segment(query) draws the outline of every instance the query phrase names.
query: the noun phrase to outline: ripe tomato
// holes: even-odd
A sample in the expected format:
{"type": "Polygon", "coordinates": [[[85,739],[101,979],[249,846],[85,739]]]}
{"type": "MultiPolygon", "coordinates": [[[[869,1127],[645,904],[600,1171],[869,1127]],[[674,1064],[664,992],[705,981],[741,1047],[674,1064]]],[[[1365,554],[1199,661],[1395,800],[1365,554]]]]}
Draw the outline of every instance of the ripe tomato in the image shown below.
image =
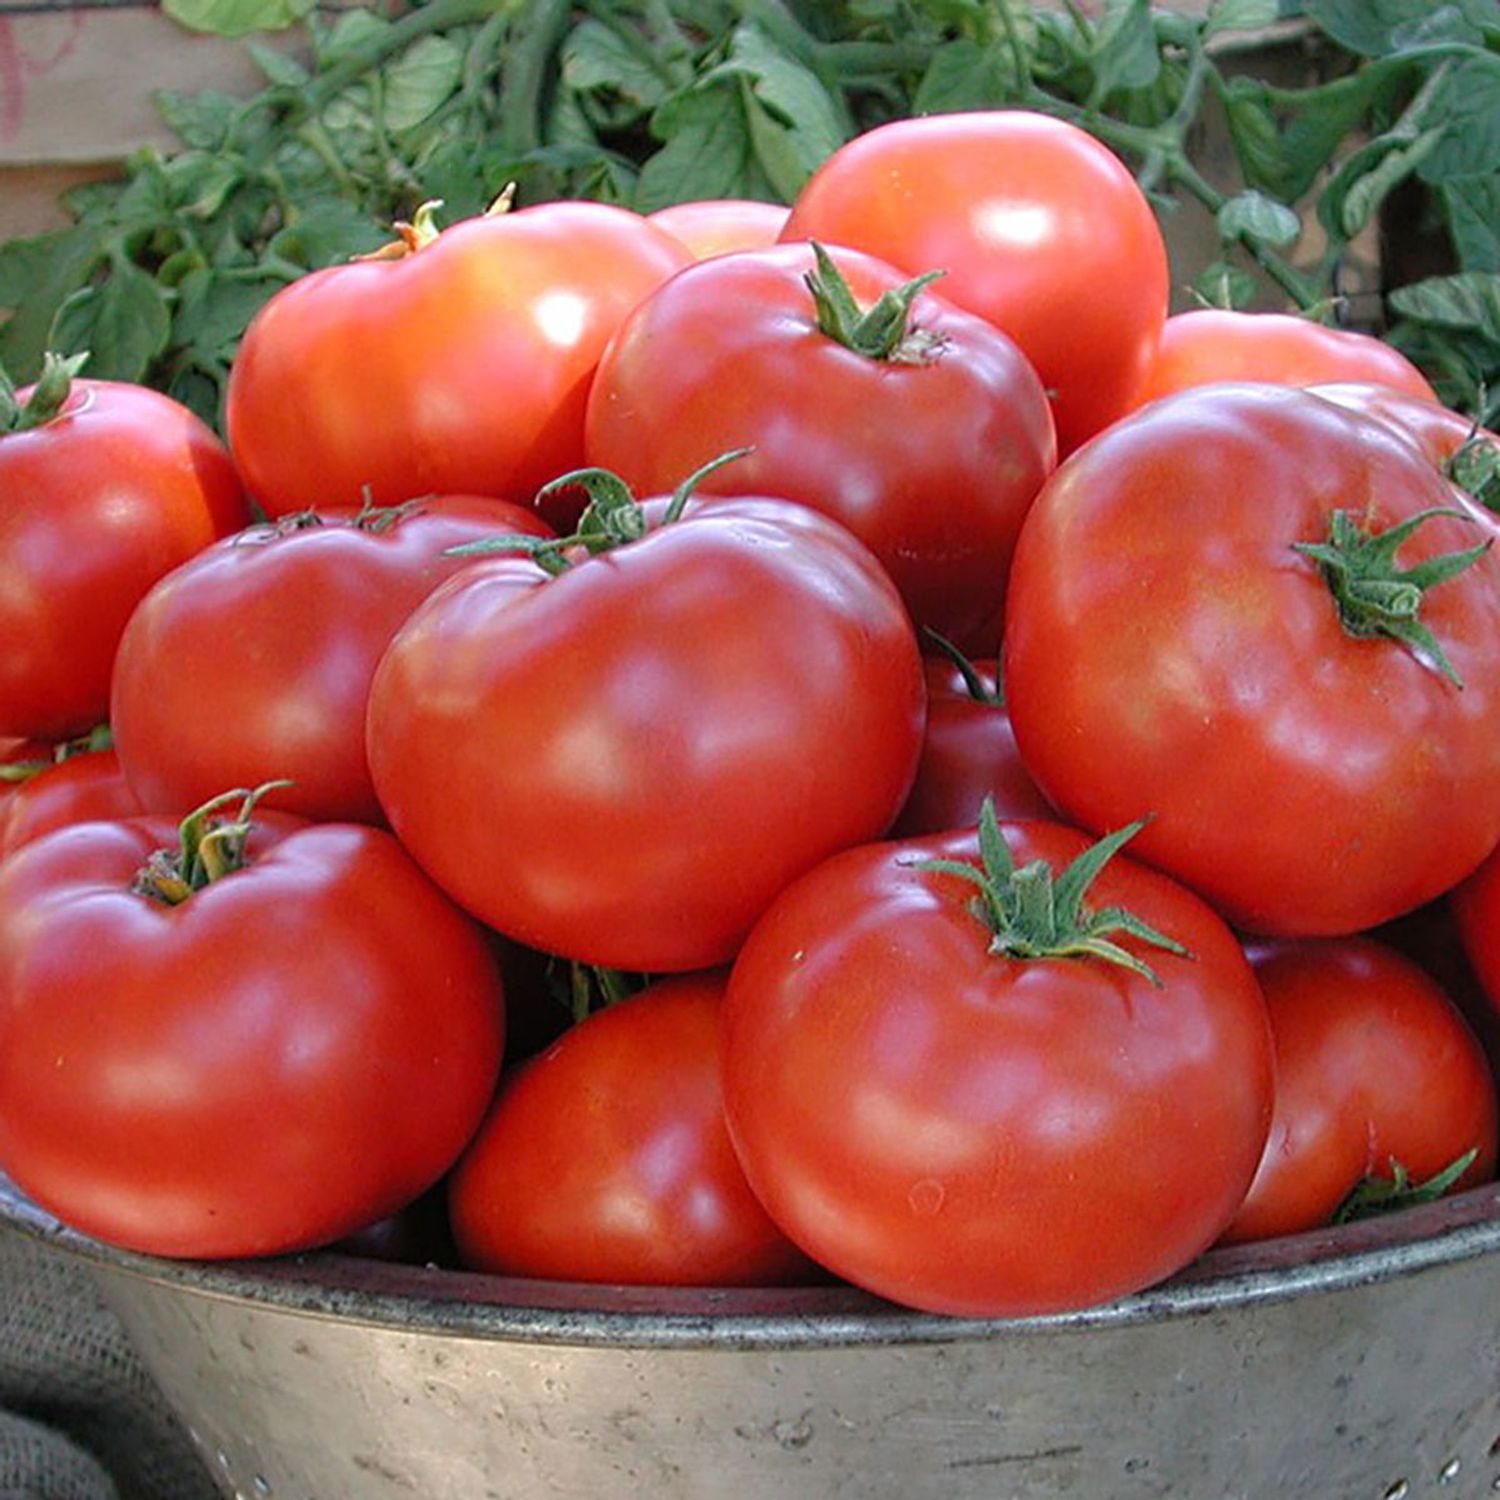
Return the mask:
{"type": "Polygon", "coordinates": [[[1485,542],[1479,525],[1441,514],[1422,523],[1399,546],[1399,561],[1370,569],[1374,583],[1346,581],[1346,605],[1337,601],[1326,562],[1299,549],[1326,545],[1337,514],[1374,536],[1456,502],[1455,491],[1407,439],[1297,389],[1250,385],[1206,387],[1161,400],[1118,425],[1061,468],[1034,505],[1018,547],[1008,608],[1003,674],[1016,737],[1027,766],[1048,798],[1085,827],[1108,828],[1147,808],[1159,814],[1138,840],[1138,855],[1183,879],[1248,930],[1287,935],[1336,935],[1365,929],[1441,894],[1476,866],[1500,840],[1500,559],[1487,555],[1415,598],[1397,574],[1485,542]],[[1439,649],[1463,686],[1440,670],[1439,649]]]}
{"type": "Polygon", "coordinates": [[[589,963],[642,972],[682,971],[726,962],[756,917],[788,881],[834,850],[880,835],[899,812],[915,771],[925,711],[919,652],[900,598],[873,558],[845,531],[813,512],[783,503],[718,500],[549,580],[536,566],[503,560],[473,566],[449,581],[417,611],[391,644],[372,685],[367,733],[373,781],[392,827],[426,870],[465,907],[521,943],[589,963]]]}
{"type": "Polygon", "coordinates": [[[1483,1050],[1451,1000],[1418,966],[1378,942],[1360,938],[1266,945],[1253,961],[1266,998],[1275,1045],[1277,1099],[1265,1154],[1245,1202],[1224,1236],[1226,1243],[1264,1239],[1329,1224],[1352,1191],[1368,1179],[1391,1179],[1396,1162],[1415,1185],[1433,1178],[1473,1150],[1477,1154],[1454,1186],[1459,1191],[1494,1175],[1497,1124],[1496,1090],[1483,1050]]]}
{"type": "Polygon", "coordinates": [[[44,1207],[85,1233],[147,1253],[199,1258],[275,1254],[331,1241],[390,1214],[431,1185],[449,1167],[482,1119],[498,1070],[503,1033],[501,991],[483,936],[421,874],[389,834],[353,825],[304,826],[298,820],[258,812],[245,868],[232,869],[173,906],[137,888],[148,874],[166,889],[165,859],[177,832],[162,818],[78,825],[34,842],[0,865],[0,1167],[44,1207]]]}
{"type": "Polygon", "coordinates": [[[162,580],[143,601],[123,635],[116,665],[111,715],[118,750],[130,785],[148,811],[180,814],[228,786],[288,777],[295,783],[278,796],[279,806],[317,820],[381,821],[364,754],[364,720],[371,680],[382,653],[408,615],[443,580],[468,564],[443,549],[506,533],[550,534],[529,511],[502,501],[450,495],[422,501],[395,512],[330,511],[248,531],[217,544],[162,580]]]}
{"type": "Polygon", "coordinates": [[[81,822],[130,818],[143,810],[125,780],[115,750],[101,749],[72,755],[19,784],[9,798],[0,803],[0,860],[46,833],[81,822]]]}
{"type": "Polygon", "coordinates": [[[1397,350],[1368,334],[1331,328],[1294,315],[1205,309],[1175,315],[1166,321],[1154,361],[1136,404],[1143,404],[1167,394],[1210,383],[1253,381],[1304,387],[1331,382],[1353,381],[1380,384],[1432,402],[1437,397],[1421,372],[1397,350]]]}
{"type": "Polygon", "coordinates": [[[1460,942],[1478,981],[1496,1014],[1500,1016],[1500,851],[1485,861],[1472,876],[1450,893],[1449,902],[1456,920],[1460,942]]]}
{"type": "MultiPolygon", "coordinates": [[[[1091,953],[1031,958],[1007,957],[968,880],[921,867],[932,858],[978,867],[980,842],[972,832],[858,848],[834,857],[789,888],[755,927],[733,969],[722,1022],[724,1098],[731,1136],[753,1189],[787,1235],[827,1268],[876,1293],[928,1311],[1006,1317],[1081,1307],[1149,1285],[1184,1265],[1221,1234],[1244,1196],[1260,1157],[1272,1104],[1271,1042],[1260,993],[1233,934],[1205,904],[1165,877],[1117,857],[1087,892],[1084,917],[1124,906],[1191,956],[1115,931],[1128,959],[1149,964],[1161,983],[1091,953]]],[[[1002,829],[1016,865],[1042,861],[1057,874],[1087,848],[1085,837],[1053,823],[1005,825],[1002,829]]]]}
{"type": "MultiPolygon", "coordinates": [[[[915,297],[909,325],[887,326],[881,350],[849,320],[836,337],[807,280],[824,274],[808,245],[786,245],[708,260],[676,276],[635,310],[608,346],[590,394],[585,437],[588,460],[617,472],[642,493],[661,492],[724,451],[747,446],[752,452],[704,479],[699,492],[774,495],[802,502],[842,522],[871,549],[889,572],[916,621],[951,637],[968,638],[1001,610],[1011,553],[1026,509],[1056,462],[1054,435],[1042,385],[1012,342],[988,324],[924,290],[915,297]]],[[[862,310],[904,285],[902,273],[862,255],[836,249],[824,284],[832,294],[841,275],[862,310]]]]}
{"type": "Polygon", "coordinates": [[[958,666],[946,659],[929,657],[924,664],[928,693],[928,717],[921,758],[913,787],[892,831],[892,837],[908,837],[974,826],[986,797],[992,798],[999,817],[1005,820],[1052,819],[1055,815],[1021,761],[1007,709],[997,690],[998,669],[995,661],[971,663],[972,685],[958,666]]]}
{"type": "Polygon", "coordinates": [[[659,210],[647,216],[650,223],[672,235],[686,245],[696,259],[742,250],[767,248],[775,243],[790,211],[784,206],[751,200],[719,199],[685,202],[659,210]]]}
{"type": "Polygon", "coordinates": [[[813,1268],[771,1223],[745,1181],[725,1128],[719,1078],[719,1014],[725,976],[696,975],[661,981],[642,993],[597,1012],[507,1078],[482,1128],[450,1178],[450,1214],[462,1261],[476,1270],[560,1280],[663,1285],[772,1285],[807,1279],[813,1268]]]}
{"type": "Polygon", "coordinates": [[[223,535],[247,523],[250,515],[228,454],[207,427],[184,406],[144,387],[106,381],[72,380],[65,396],[51,377],[44,398],[58,413],[38,426],[0,434],[0,635],[0,733],[56,742],[87,731],[107,717],[110,674],[119,637],[136,603],[161,576],[223,535]]]}
{"type": "Polygon", "coordinates": [[[845,144],[814,174],[794,203],[782,239],[813,239],[866,251],[912,275],[944,269],[943,296],[994,323],[1016,341],[1052,395],[1060,447],[1067,453],[1129,409],[1144,381],[1167,311],[1169,287],[1166,250],[1151,207],[1122,162],[1080,128],[1025,110],[946,114],[885,124],[845,144]]]}
{"type": "Polygon", "coordinates": [[[573,201],[464,221],[434,236],[427,227],[410,233],[410,252],[399,259],[361,261],[318,271],[289,285],[268,302],[245,333],[227,391],[226,417],[232,450],[252,493],[271,516],[312,506],[358,506],[367,488],[377,503],[393,505],[427,493],[472,493],[524,501],[547,479],[582,462],[582,425],[588,382],[609,335],[635,303],[693,257],[679,241],[622,208],[573,201]]]}

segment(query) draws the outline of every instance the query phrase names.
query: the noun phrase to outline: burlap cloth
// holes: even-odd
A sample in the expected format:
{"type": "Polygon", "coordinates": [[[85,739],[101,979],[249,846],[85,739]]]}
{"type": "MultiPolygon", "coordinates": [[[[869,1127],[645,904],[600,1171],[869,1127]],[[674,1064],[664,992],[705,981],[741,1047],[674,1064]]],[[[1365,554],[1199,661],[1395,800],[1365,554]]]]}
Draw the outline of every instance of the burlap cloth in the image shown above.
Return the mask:
{"type": "Polygon", "coordinates": [[[104,1307],[86,1274],[68,1259],[20,1235],[0,1230],[0,1500],[213,1500],[218,1494],[185,1436],[132,1351],[118,1322],[104,1307]]]}

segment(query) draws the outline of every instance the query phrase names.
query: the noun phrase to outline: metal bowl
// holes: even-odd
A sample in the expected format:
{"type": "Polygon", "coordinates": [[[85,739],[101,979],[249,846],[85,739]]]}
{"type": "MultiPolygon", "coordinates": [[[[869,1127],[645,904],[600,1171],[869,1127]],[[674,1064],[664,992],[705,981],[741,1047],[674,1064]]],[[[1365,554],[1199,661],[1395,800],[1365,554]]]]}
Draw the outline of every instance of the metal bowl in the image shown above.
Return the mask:
{"type": "Polygon", "coordinates": [[[702,1291],[586,1287],[489,1277],[321,1254],[267,1262],[177,1263],[117,1251],[70,1232],[0,1182],[0,1225],[41,1238],[86,1263],[226,1492],[249,1500],[529,1500],[572,1495],[601,1500],[1038,1500],[1065,1496],[1096,1500],[1408,1500],[1489,1496],[1500,1492],[1500,1184],[1364,1224],[1208,1254],[1171,1282],[1110,1305],[1068,1315],[1009,1321],[956,1320],[910,1313],[850,1290],[702,1291]]]}

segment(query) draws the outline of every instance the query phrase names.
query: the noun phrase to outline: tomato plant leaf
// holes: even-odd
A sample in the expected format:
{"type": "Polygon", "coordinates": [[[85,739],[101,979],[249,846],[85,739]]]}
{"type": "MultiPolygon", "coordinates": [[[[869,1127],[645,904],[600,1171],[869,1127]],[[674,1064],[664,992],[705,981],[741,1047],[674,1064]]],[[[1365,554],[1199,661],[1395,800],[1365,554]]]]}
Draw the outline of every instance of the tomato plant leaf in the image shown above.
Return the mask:
{"type": "Polygon", "coordinates": [[[246,43],[247,53],[270,83],[281,87],[299,88],[305,86],[311,75],[298,59],[277,47],[253,39],[246,43]]]}
{"type": "MultiPolygon", "coordinates": [[[[375,250],[390,239],[390,232],[346,200],[330,196],[311,200],[299,207],[292,218],[271,240],[268,247],[275,255],[300,266],[315,270],[375,250]]],[[[432,190],[448,200],[440,185],[433,183],[432,190]]]]}
{"type": "Polygon", "coordinates": [[[386,127],[395,133],[410,130],[432,115],[458,87],[462,77],[463,54],[457,43],[446,37],[431,35],[417,40],[389,64],[384,74],[383,117],[386,127]]]}
{"type": "Polygon", "coordinates": [[[234,116],[240,106],[236,99],[220,91],[206,90],[195,94],[172,91],[158,91],[153,96],[153,101],[165,124],[189,146],[212,151],[222,147],[234,116]]]}
{"type": "Polygon", "coordinates": [[[0,331],[0,360],[16,380],[32,380],[40,369],[53,321],[61,304],[89,281],[105,254],[105,235],[96,222],[35,237],[10,241],[0,248],[0,304],[13,310],[0,331]]]}
{"type": "Polygon", "coordinates": [[[1199,276],[1194,285],[1194,295],[1204,307],[1235,310],[1248,307],[1255,297],[1257,286],[1256,279],[1240,268],[1222,260],[1211,263],[1199,276]]]}
{"type": "Polygon", "coordinates": [[[91,377],[127,381],[142,381],[154,359],[164,350],[171,332],[171,320],[164,292],[153,277],[123,257],[112,258],[109,274],[100,285],[85,287],[72,294],[58,309],[49,340],[51,347],[61,353],[89,353],[91,377]]]}
{"type": "Polygon", "coordinates": [[[637,184],[635,207],[642,214],[690,199],[732,197],[774,198],[769,181],[758,164],[748,122],[737,89],[723,82],[690,90],[685,97],[670,96],[653,119],[653,128],[663,131],[666,144],[643,164],[637,184]]]}
{"type": "Polygon", "coordinates": [[[960,38],[935,50],[913,98],[914,113],[926,115],[996,107],[1014,101],[1017,89],[1017,77],[1013,54],[1008,46],[999,42],[983,44],[969,38],[960,38]]]}
{"type": "Polygon", "coordinates": [[[1450,178],[1442,184],[1441,192],[1459,264],[1463,270],[1500,272],[1500,173],[1483,176],[1450,178]]]}
{"type": "Polygon", "coordinates": [[[188,29],[234,38],[255,32],[283,30],[301,20],[312,7],[312,0],[162,0],[162,11],[188,29]]]}
{"type": "Polygon", "coordinates": [[[1214,0],[1208,10],[1204,32],[1207,38],[1223,32],[1257,30],[1270,26],[1280,19],[1282,9],[1277,0],[1214,0]]]}
{"type": "Polygon", "coordinates": [[[1148,0],[1110,0],[1103,20],[1098,28],[1092,65],[1094,77],[1092,99],[1100,103],[1119,91],[1149,88],[1157,80],[1161,64],[1148,0]]]}
{"type": "Polygon", "coordinates": [[[1275,245],[1286,245],[1296,242],[1301,232],[1301,220],[1292,209],[1255,189],[1249,189],[1228,198],[1215,217],[1220,236],[1228,242],[1244,237],[1275,245]]]}
{"type": "Polygon", "coordinates": [[[1441,328],[1475,331],[1500,344],[1500,273],[1473,271],[1443,277],[1433,277],[1396,290],[1389,296],[1393,308],[1404,316],[1422,324],[1441,328]]]}
{"type": "Polygon", "coordinates": [[[595,17],[586,17],[573,28],[563,45],[560,60],[560,80],[566,88],[580,92],[603,91],[617,96],[641,111],[650,110],[661,102],[672,85],[649,54],[630,44],[617,30],[595,17]]]}
{"type": "Polygon", "coordinates": [[[1494,9],[1491,0],[1463,0],[1434,7],[1432,0],[1305,0],[1303,13],[1337,43],[1355,53],[1370,57],[1386,56],[1414,40],[1430,41],[1445,40],[1482,44],[1484,37],[1481,22],[1487,16],[1493,23],[1494,9]]]}
{"type": "Polygon", "coordinates": [[[1492,56],[1465,61],[1444,78],[1438,108],[1429,112],[1429,122],[1443,126],[1442,139],[1420,164],[1419,174],[1426,182],[1437,183],[1449,178],[1491,172],[1500,156],[1500,57],[1492,56]]]}

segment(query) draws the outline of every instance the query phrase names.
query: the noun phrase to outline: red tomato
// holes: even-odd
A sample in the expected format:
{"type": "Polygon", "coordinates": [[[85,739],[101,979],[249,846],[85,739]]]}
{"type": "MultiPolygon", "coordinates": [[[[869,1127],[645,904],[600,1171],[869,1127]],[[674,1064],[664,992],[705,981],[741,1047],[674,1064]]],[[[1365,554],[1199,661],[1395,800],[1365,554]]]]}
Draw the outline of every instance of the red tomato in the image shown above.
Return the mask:
{"type": "MultiPolygon", "coordinates": [[[[612,340],[599,367],[588,406],[586,448],[589,461],[617,472],[641,492],[661,492],[724,451],[747,446],[754,451],[706,478],[699,492],[776,495],[804,503],[841,521],[874,552],[894,580],[916,621],[951,637],[968,637],[1000,611],[1011,554],[1027,507],[1055,465],[1055,442],[1045,395],[1033,370],[1006,336],[927,291],[917,295],[907,335],[891,354],[864,353],[824,331],[808,278],[817,268],[808,245],[717,257],[680,274],[637,308],[612,340]]],[[[830,255],[863,310],[905,284],[902,274],[863,255],[838,249],[830,255]]]]}
{"type": "Polygon", "coordinates": [[[246,330],[228,387],[226,415],[231,447],[251,492],[271,516],[312,506],[357,506],[367,488],[378,504],[398,503],[426,493],[473,493],[525,501],[547,478],[581,463],[583,418],[589,381],[609,335],[635,303],[693,257],[679,241],[623,208],[578,202],[548,204],[456,224],[397,259],[360,261],[315,272],[288,286],[269,301],[246,330]]]}
{"type": "Polygon", "coordinates": [[[250,516],[228,454],[205,424],[177,402],[143,387],[106,381],[74,380],[59,414],[38,426],[0,435],[0,639],[0,732],[55,742],[85,732],[107,717],[111,668],[121,633],[136,603],[160,577],[226,533],[246,524],[250,516]]]}
{"type": "Polygon", "coordinates": [[[1166,250],[1151,207],[1122,162],[1080,128],[1025,110],[946,114],[885,124],[845,144],[815,173],[795,202],[782,239],[814,239],[867,251],[912,275],[944,269],[943,296],[1003,329],[1021,347],[1051,393],[1060,447],[1067,453],[1130,408],[1144,380],[1167,312],[1169,286],[1166,250]]]}
{"type": "Polygon", "coordinates": [[[11,796],[0,804],[0,860],[42,835],[79,822],[130,818],[143,810],[124,779],[115,750],[103,749],[72,755],[18,785],[11,796]]]}
{"type": "Polygon", "coordinates": [[[985,797],[992,797],[998,817],[1006,820],[1051,819],[1055,815],[1022,763],[1007,709],[997,694],[997,665],[992,661],[971,664],[983,696],[976,696],[959,668],[947,659],[929,658],[925,663],[928,698],[927,726],[916,779],[891,836],[907,837],[975,826],[985,797]]]}
{"type": "Polygon", "coordinates": [[[0,737],[0,817],[20,786],[53,763],[53,749],[50,744],[21,738],[0,737]]]}
{"type": "MultiPolygon", "coordinates": [[[[1003,678],[1019,747],[1040,788],[1082,826],[1107,829],[1148,808],[1159,814],[1138,840],[1137,854],[1184,880],[1247,929],[1285,935],[1335,935],[1362,930],[1436,897],[1473,869],[1500,840],[1500,559],[1490,556],[1423,593],[1417,618],[1464,685],[1445,675],[1429,649],[1398,638],[1406,617],[1367,611],[1361,636],[1348,627],[1321,560],[1294,549],[1326,544],[1336,512],[1376,534],[1455,501],[1455,492],[1405,438],[1299,390],[1263,385],[1207,387],[1162,400],[1121,423],[1063,466],[1036,502],[1018,546],[1007,616],[1003,678]]],[[[1400,569],[1483,543],[1482,527],[1440,515],[1423,523],[1398,548],[1400,569]]]]}
{"type": "Polygon", "coordinates": [[[813,1269],[769,1220],[743,1177],[724,1124],[718,1065],[719,1015],[725,976],[705,975],[665,980],[590,1017],[504,1081],[491,1113],[450,1179],[450,1214],[462,1261],[475,1269],[505,1274],[590,1282],[678,1285],[773,1285],[809,1278],[813,1269]]]}
{"type": "Polygon", "coordinates": [[[1275,1044],[1277,1099],[1265,1155],[1244,1204],[1224,1236],[1226,1242],[1259,1240],[1327,1225],[1352,1191],[1368,1178],[1391,1179],[1397,1162],[1414,1184],[1433,1178],[1472,1150],[1478,1155],[1454,1186],[1460,1191],[1494,1175],[1497,1125],[1496,1090],[1482,1048],[1452,1002],[1420,968],[1391,949],[1366,938],[1269,945],[1253,962],[1267,1001],[1275,1044]]]}
{"type": "Polygon", "coordinates": [[[1394,348],[1367,334],[1332,328],[1292,315],[1205,309],[1177,315],[1167,319],[1155,359],[1137,401],[1139,405],[1177,391],[1216,382],[1254,381],[1305,387],[1331,382],[1351,381],[1377,383],[1432,402],[1436,394],[1418,369],[1394,348]]]}
{"type": "Polygon", "coordinates": [[[0,1167],[43,1207],[87,1234],[146,1253],[197,1258],[276,1254],[331,1241],[390,1214],[435,1182],[457,1156],[483,1117],[498,1070],[503,1033],[500,983],[480,932],[442,897],[388,834],[352,825],[310,826],[259,813],[248,863],[171,906],[134,888],[152,858],[175,844],[175,830],[162,818],[78,825],[34,842],[0,865],[0,1167]]]}
{"type": "MultiPolygon", "coordinates": [[[[1186,1264],[1220,1234],[1242,1200],[1259,1160],[1272,1107],[1271,1044],[1260,993],[1234,937],[1210,908],[1168,879],[1119,857],[1098,876],[1085,907],[1123,906],[1191,952],[1188,956],[1116,936],[1162,983],[1092,955],[1019,959],[995,952],[996,932],[978,915],[971,883],[918,867],[933,857],[979,864],[973,832],[857,848],[831,859],[787,890],[754,929],[733,969],[722,1022],[725,1108],[732,1138],[753,1189],[787,1235],[827,1268],[878,1294],[928,1311],[1007,1317],[1087,1306],[1151,1284],[1186,1264]]],[[[1015,864],[1044,861],[1057,873],[1087,847],[1085,837],[1052,823],[1005,825],[1015,864]]]]}
{"type": "Polygon", "coordinates": [[[734,251],[767,248],[776,242],[789,214],[787,207],[751,200],[720,199],[686,202],[661,209],[648,216],[649,221],[685,244],[697,260],[734,251]]]}
{"type": "Polygon", "coordinates": [[[319,820],[381,821],[365,758],[364,723],[369,687],[380,657],[407,616],[441,581],[468,565],[468,559],[443,555],[446,548],[507,533],[550,534],[529,511],[502,501],[448,495],[392,512],[323,511],[316,519],[254,528],[220,543],[161,581],[136,611],[122,639],[115,673],[111,720],[129,784],[147,810],[181,814],[228,786],[286,777],[295,783],[276,799],[285,809],[319,820]]]}
{"type": "Polygon", "coordinates": [[[398,634],[375,676],[367,728],[370,765],[383,808],[405,846],[458,902],[504,933],[533,947],[602,966],[652,973],[708,967],[731,958],[752,922],[788,881],[834,850],[880,835],[899,812],[915,771],[925,710],[919,653],[901,601],[873,558],[839,527],[812,512],[782,503],[719,501],[547,581],[534,565],[503,561],[473,566],[437,591],[398,634]]]}
{"type": "Polygon", "coordinates": [[[1495,1012],[1500,1015],[1500,851],[1485,861],[1471,877],[1452,891],[1449,899],[1457,924],[1460,941],[1475,975],[1495,1012]]]}

